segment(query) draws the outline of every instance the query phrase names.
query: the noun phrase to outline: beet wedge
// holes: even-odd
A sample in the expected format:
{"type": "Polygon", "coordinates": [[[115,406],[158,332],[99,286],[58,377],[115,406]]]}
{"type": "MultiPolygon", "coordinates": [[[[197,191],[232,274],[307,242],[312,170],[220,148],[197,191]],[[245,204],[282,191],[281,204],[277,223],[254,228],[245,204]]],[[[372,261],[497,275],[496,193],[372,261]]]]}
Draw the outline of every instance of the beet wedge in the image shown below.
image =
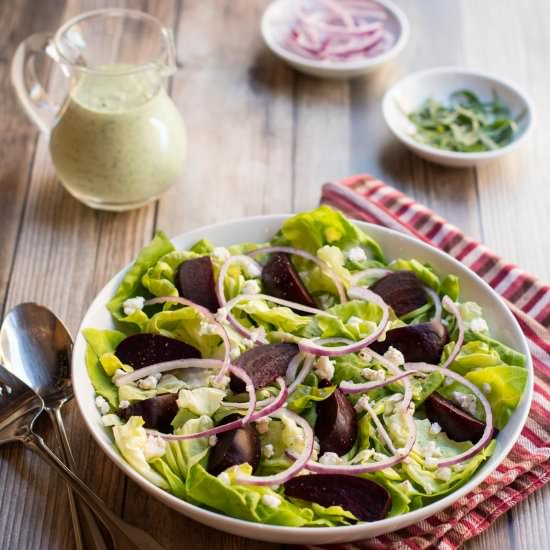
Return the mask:
{"type": "Polygon", "coordinates": [[[370,347],[376,352],[382,354],[386,352],[391,346],[400,351],[407,362],[425,362],[433,364],[439,364],[444,347],[449,341],[446,327],[441,323],[437,321],[406,326],[387,331],[385,340],[381,342],[374,342],[370,347]]]}
{"type": "Polygon", "coordinates": [[[388,305],[392,307],[396,315],[400,317],[425,305],[428,300],[427,294],[422,283],[412,271],[397,271],[383,277],[371,285],[369,289],[379,295],[388,305]]]}
{"type": "MultiPolygon", "coordinates": [[[[248,424],[238,429],[218,434],[216,443],[210,453],[207,467],[207,471],[211,474],[215,476],[231,466],[247,463],[251,465],[254,472],[259,465],[261,453],[260,439],[253,425],[248,424]]],[[[221,423],[224,424],[243,418],[238,413],[224,418],[221,423]]]]}
{"type": "Polygon", "coordinates": [[[390,494],[382,485],[373,481],[359,477],[339,474],[313,474],[296,476],[283,484],[286,496],[292,497],[316,503],[326,507],[339,506],[350,512],[360,521],[377,521],[385,518],[390,510],[392,501],[390,494]]]}
{"type": "Polygon", "coordinates": [[[317,307],[312,297],[304,285],[296,271],[288,255],[284,253],[276,253],[271,255],[269,259],[263,268],[261,277],[263,287],[266,293],[277,298],[288,300],[310,307],[317,307]]]}
{"type": "Polygon", "coordinates": [[[122,341],[116,348],[115,353],[122,363],[129,365],[136,370],[153,364],[175,360],[193,358],[200,358],[201,354],[196,348],[178,340],[160,335],[149,333],[142,333],[129,336],[122,341]]]}
{"type": "MultiPolygon", "coordinates": [[[[243,353],[237,361],[237,365],[246,371],[251,378],[255,388],[259,389],[264,387],[280,376],[284,377],[289,364],[292,359],[299,351],[297,344],[287,343],[281,343],[277,344],[268,344],[255,347],[243,353]]],[[[245,383],[236,377],[231,377],[230,387],[235,393],[245,392],[245,383]]]]}
{"type": "Polygon", "coordinates": [[[334,393],[327,398],[317,403],[317,417],[315,425],[315,434],[319,440],[321,453],[328,452],[334,452],[340,456],[346,453],[352,448],[357,436],[358,428],[355,410],[344,394],[340,389],[336,389],[334,393]]]}
{"type": "MultiPolygon", "coordinates": [[[[425,401],[425,408],[427,417],[432,423],[437,422],[450,439],[459,442],[470,441],[474,443],[478,442],[481,438],[486,427],[485,423],[477,419],[450,401],[436,393],[432,393],[425,401]]],[[[497,430],[493,429],[493,438],[498,434],[497,430]]]]}
{"type": "Polygon", "coordinates": [[[216,295],[212,261],[209,256],[204,256],[197,258],[188,260],[184,262],[179,266],[175,276],[175,284],[180,296],[184,297],[214,313],[219,307],[219,303],[216,295]]]}
{"type": "Polygon", "coordinates": [[[172,433],[171,423],[178,412],[177,400],[178,394],[173,394],[164,394],[140,401],[135,402],[127,407],[118,410],[118,415],[122,418],[126,420],[133,416],[141,416],[144,421],[144,428],[153,429],[163,433],[172,433]]]}

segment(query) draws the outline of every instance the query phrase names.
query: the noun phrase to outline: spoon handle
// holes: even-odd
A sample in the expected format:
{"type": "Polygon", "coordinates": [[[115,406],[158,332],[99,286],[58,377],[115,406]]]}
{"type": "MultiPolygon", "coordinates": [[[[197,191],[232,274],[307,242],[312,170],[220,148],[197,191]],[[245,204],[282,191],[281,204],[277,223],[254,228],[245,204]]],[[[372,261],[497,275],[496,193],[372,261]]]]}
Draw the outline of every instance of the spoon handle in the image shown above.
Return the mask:
{"type": "MultiPolygon", "coordinates": [[[[98,550],[109,550],[93,515],[87,507],[76,500],[72,489],[67,486],[69,504],[75,535],[77,550],[91,549],[98,550]]],[[[71,470],[76,471],[76,463],[70,445],[61,414],[60,406],[54,409],[47,409],[48,414],[53,425],[57,439],[61,447],[66,464],[71,470]]]]}
{"type": "Polygon", "coordinates": [[[51,451],[42,438],[33,432],[29,430],[17,437],[26,447],[33,451],[39,456],[61,476],[87,505],[90,509],[110,531],[117,547],[123,544],[129,549],[140,550],[164,550],[161,546],[146,532],[127,523],[110,511],[102,500],[51,451]]]}

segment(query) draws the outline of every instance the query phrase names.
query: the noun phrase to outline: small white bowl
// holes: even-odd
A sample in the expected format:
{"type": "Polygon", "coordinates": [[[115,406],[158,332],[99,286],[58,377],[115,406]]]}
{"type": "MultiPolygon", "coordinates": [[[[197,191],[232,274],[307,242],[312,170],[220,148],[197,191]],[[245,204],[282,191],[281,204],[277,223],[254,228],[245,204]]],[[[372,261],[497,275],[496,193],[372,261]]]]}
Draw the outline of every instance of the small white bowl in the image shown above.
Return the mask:
{"type": "MultiPolygon", "coordinates": [[[[86,343],[82,333],[82,328],[114,329],[115,325],[106,306],[123,278],[129,266],[120,271],[97,295],[87,312],[76,336],[72,361],[72,378],[75,397],[86,426],[107,456],[138,485],[159,501],[190,518],[211,527],[244,537],[283,544],[326,544],[347,542],[385,534],[418,522],[445,509],[477,487],[504,459],[520,435],[529,411],[533,394],[533,369],[526,340],[517,322],[501,299],[484,281],[458,261],[421,241],[389,229],[356,221],[359,227],[369,233],[382,247],[388,259],[413,258],[430,264],[440,273],[452,273],[460,278],[461,300],[472,300],[480,304],[494,336],[525,355],[527,359],[528,382],[521,400],[505,427],[499,432],[494,453],[465,484],[447,496],[420,509],[398,516],[374,522],[340,527],[288,527],[248,522],[221,514],[193,505],[157,487],[143,477],[126,462],[118,452],[108,428],[103,427],[100,414],[95,405],[95,392],[87,372],[85,361],[86,343]]],[[[172,240],[177,249],[186,249],[200,239],[207,239],[221,246],[242,242],[264,242],[270,240],[288,215],[268,215],[241,219],[194,229],[172,240]]]]}
{"type": "Polygon", "coordinates": [[[374,1],[384,7],[388,14],[387,27],[398,36],[393,46],[385,52],[371,58],[358,59],[349,61],[314,60],[303,57],[286,49],[283,44],[295,17],[295,11],[300,3],[296,0],[274,0],[266,9],[261,20],[261,32],[266,45],[278,56],[299,71],[316,77],[336,79],[343,79],[356,77],[367,73],[395,58],[405,45],[409,37],[409,22],[403,11],[389,0],[376,0],[374,1]]]}
{"type": "Polygon", "coordinates": [[[383,116],[391,132],[410,149],[424,159],[447,166],[464,167],[478,165],[506,155],[517,148],[525,139],[532,129],[534,118],[534,108],[528,96],[513,84],[502,79],[483,72],[457,67],[443,67],[425,70],[411,74],[397,83],[386,92],[382,104],[383,116]],[[463,89],[471,90],[483,99],[490,99],[494,90],[508,105],[514,118],[525,110],[525,114],[518,124],[518,130],[511,143],[501,148],[491,151],[468,153],[448,151],[420,143],[413,136],[417,128],[408,119],[406,114],[418,108],[427,99],[431,97],[445,104],[453,92],[463,89]]]}

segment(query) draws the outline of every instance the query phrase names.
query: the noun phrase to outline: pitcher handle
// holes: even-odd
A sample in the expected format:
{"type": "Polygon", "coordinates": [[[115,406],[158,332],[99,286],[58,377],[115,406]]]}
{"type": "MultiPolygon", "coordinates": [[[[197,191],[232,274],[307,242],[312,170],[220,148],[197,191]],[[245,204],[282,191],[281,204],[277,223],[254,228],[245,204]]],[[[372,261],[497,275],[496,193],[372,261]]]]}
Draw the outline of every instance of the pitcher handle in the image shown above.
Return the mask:
{"type": "Polygon", "coordinates": [[[46,55],[59,64],[59,57],[52,41],[53,33],[40,32],[32,35],[19,44],[15,52],[11,65],[11,79],[20,103],[29,117],[43,134],[49,135],[54,123],[59,107],[54,104],[41,84],[36,74],[35,59],[37,55],[46,55]]]}

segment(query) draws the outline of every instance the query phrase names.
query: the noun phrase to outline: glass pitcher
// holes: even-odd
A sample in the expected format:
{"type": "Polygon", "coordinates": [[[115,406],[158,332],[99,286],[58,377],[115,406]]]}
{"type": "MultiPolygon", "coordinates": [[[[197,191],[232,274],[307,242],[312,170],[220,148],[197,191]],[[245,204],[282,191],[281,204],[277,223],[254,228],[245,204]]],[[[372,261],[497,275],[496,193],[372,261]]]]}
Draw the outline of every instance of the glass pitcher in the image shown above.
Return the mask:
{"type": "Polygon", "coordinates": [[[12,62],[12,82],[22,105],[30,118],[49,139],[50,152],[57,175],[65,187],[74,197],[93,208],[118,211],[139,207],[156,198],[171,185],[182,168],[186,151],[186,133],[180,114],[165,90],[166,78],[175,72],[175,49],[172,33],[151,15],[138,11],[122,9],[103,9],[82,14],[64,24],[55,34],[39,33],[28,38],[18,46],[12,62]],[[37,63],[45,60],[61,69],[61,74],[52,74],[47,93],[37,78],[37,63]]]}

